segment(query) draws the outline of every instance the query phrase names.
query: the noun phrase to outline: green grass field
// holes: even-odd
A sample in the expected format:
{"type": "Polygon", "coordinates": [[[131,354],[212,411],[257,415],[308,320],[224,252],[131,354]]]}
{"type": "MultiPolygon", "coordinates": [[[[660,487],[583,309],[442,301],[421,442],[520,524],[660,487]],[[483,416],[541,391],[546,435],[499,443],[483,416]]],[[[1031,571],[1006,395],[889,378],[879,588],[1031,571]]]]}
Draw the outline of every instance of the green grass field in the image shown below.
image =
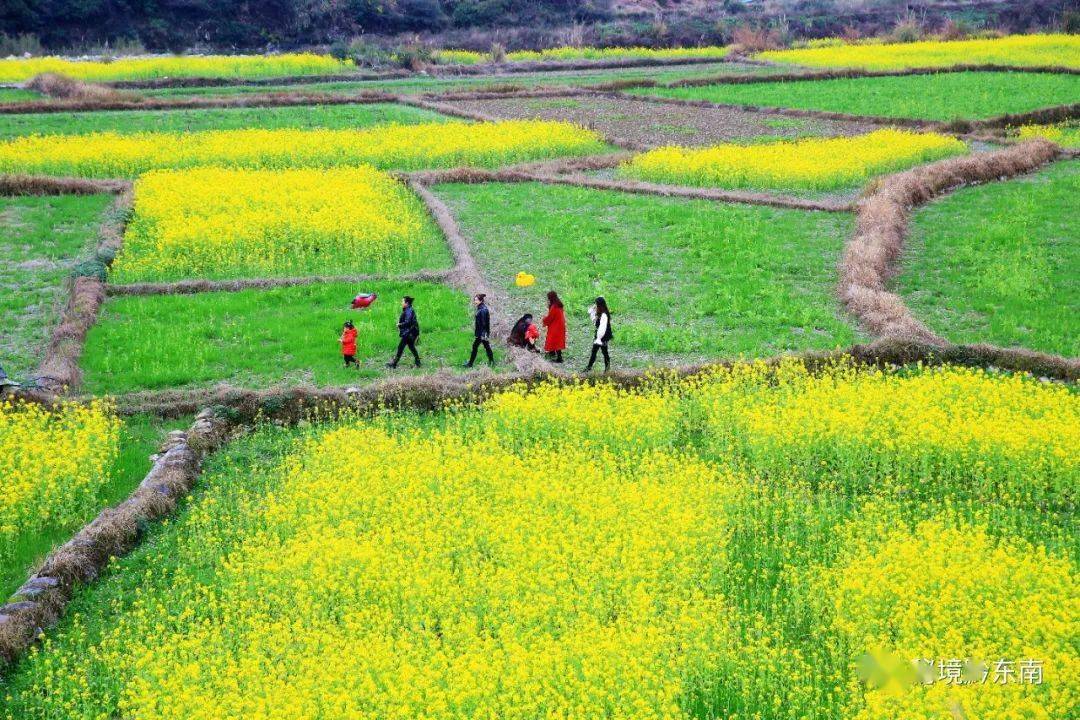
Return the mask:
{"type": "MultiPolygon", "coordinates": [[[[188,428],[192,419],[187,417],[167,421],[141,415],[124,418],[119,455],[111,471],[110,482],[102,488],[100,495],[100,508],[112,506],[126,498],[142,480],[150,468],[150,455],[156,452],[168,430],[188,428]]],[[[67,541],[80,527],[96,515],[96,511],[74,525],[54,526],[43,532],[20,535],[11,562],[0,566],[0,598],[5,599],[26,581],[32,567],[43,559],[52,548],[67,541]]]]}
{"type": "Polygon", "coordinates": [[[418,108],[389,104],[368,104],[292,107],[205,109],[154,111],[115,111],[0,115],[0,139],[35,134],[84,134],[94,132],[134,133],[141,132],[174,132],[255,128],[273,129],[286,128],[328,128],[333,129],[360,128],[392,123],[413,124],[446,120],[445,116],[418,108]]]}
{"type": "Polygon", "coordinates": [[[1040,173],[1004,182],[961,190],[917,211],[912,220],[910,238],[896,287],[919,317],[954,343],[987,342],[1000,345],[1022,347],[1075,357],[1080,355],[1080,283],[1076,277],[1080,262],[1080,237],[1076,234],[1080,216],[1076,200],[1080,195],[1080,160],[1056,163],[1040,173]]]}
{"type": "Polygon", "coordinates": [[[544,293],[553,288],[560,292],[567,306],[571,363],[582,364],[591,344],[591,325],[585,309],[596,295],[604,295],[612,308],[615,339],[612,346],[616,365],[774,354],[784,351],[848,346],[858,338],[854,329],[840,317],[832,295],[835,261],[852,229],[851,216],[699,201],[674,200],[587,189],[519,184],[441,185],[436,190],[454,210],[488,281],[510,292],[514,315],[528,311],[538,314],[545,311],[544,293]],[[514,274],[523,270],[536,275],[536,286],[523,289],[513,286],[514,274]]]}
{"type": "MultiPolygon", "coordinates": [[[[471,342],[471,313],[466,297],[447,287],[432,283],[374,282],[361,286],[334,284],[189,295],[118,297],[107,300],[97,324],[90,332],[83,358],[86,390],[95,394],[116,394],[139,390],[204,386],[222,382],[248,387],[264,387],[274,383],[330,385],[338,386],[383,376],[398,340],[396,326],[402,294],[414,295],[422,333],[419,350],[425,363],[424,372],[465,362],[471,342]],[[362,369],[344,370],[338,341],[344,320],[353,319],[358,329],[358,358],[362,369]],[[379,293],[379,300],[367,311],[349,311],[348,304],[358,291],[379,293]]],[[[407,353],[397,373],[412,372],[412,360],[407,353]]]]}
{"type": "Polygon", "coordinates": [[[41,95],[34,91],[17,88],[0,88],[0,104],[9,103],[13,103],[37,100],[43,99],[41,95]]]}
{"type": "Polygon", "coordinates": [[[703,100],[718,103],[819,110],[851,114],[934,120],[979,119],[1072,103],[1080,101],[1080,76],[1045,74],[994,72],[963,72],[930,75],[722,85],[680,88],[652,88],[633,90],[629,92],[688,100],[703,100]]]}
{"type": "Polygon", "coordinates": [[[102,214],[112,199],[109,195],[90,196],[24,197],[0,197],[0,353],[0,363],[11,377],[17,380],[32,376],[67,297],[66,281],[75,263],[93,248],[102,214]]]}
{"type": "Polygon", "coordinates": [[[564,85],[583,86],[619,81],[648,79],[665,82],[730,74],[757,75],[789,71],[784,68],[722,62],[668,67],[646,67],[619,69],[506,74],[502,75],[450,76],[363,81],[346,81],[274,86],[254,85],[150,89],[139,91],[147,96],[226,95],[273,92],[324,92],[347,93],[375,90],[387,92],[410,94],[472,89],[477,90],[495,86],[512,85],[527,87],[543,87],[564,85]]]}

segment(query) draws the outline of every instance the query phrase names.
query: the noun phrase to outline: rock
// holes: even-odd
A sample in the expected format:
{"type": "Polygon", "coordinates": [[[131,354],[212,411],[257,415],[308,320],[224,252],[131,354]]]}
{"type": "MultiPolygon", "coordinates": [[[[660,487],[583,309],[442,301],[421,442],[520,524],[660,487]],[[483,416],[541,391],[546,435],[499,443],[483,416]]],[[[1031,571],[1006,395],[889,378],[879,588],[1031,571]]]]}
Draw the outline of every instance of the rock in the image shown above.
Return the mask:
{"type": "Polygon", "coordinates": [[[12,615],[32,610],[37,607],[36,603],[32,601],[19,601],[9,603],[0,608],[0,617],[12,615]]]}
{"type": "Polygon", "coordinates": [[[16,597],[23,598],[30,600],[35,598],[57,587],[60,583],[56,578],[37,576],[24,583],[15,594],[16,597]]]}

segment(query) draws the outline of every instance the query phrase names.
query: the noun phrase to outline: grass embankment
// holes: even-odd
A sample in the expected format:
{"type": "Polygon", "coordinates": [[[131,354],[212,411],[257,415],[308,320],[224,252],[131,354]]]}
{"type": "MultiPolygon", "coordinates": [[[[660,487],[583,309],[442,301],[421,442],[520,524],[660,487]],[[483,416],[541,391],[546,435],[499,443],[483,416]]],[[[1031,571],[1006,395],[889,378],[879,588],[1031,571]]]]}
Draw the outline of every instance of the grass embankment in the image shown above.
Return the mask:
{"type": "Polygon", "coordinates": [[[0,363],[11,377],[17,380],[32,376],[67,297],[66,281],[77,262],[91,252],[97,241],[97,231],[104,212],[112,200],[111,196],[93,195],[88,196],[20,197],[0,197],[0,294],[0,363]]]}
{"type": "Polygon", "coordinates": [[[704,86],[699,87],[638,89],[630,92],[689,100],[703,100],[711,102],[826,111],[846,114],[945,121],[960,119],[981,119],[1077,102],[1080,97],[1080,76],[1066,75],[997,72],[963,72],[926,75],[704,86]]]}
{"type": "Polygon", "coordinates": [[[1077,689],[1070,619],[1077,609],[1077,534],[1066,489],[1076,476],[1080,399],[1063,386],[956,369],[885,374],[838,370],[816,379],[789,365],[776,374],[745,367],[632,395],[586,386],[500,394],[476,409],[420,416],[397,414],[298,429],[262,428],[208,460],[204,478],[181,514],[77,598],[59,627],[14,670],[6,687],[8,720],[161,717],[212,720],[243,716],[323,718],[625,717],[630,718],[939,718],[958,707],[971,717],[1065,717],[1077,689]],[[927,654],[989,662],[1036,657],[1049,675],[1043,684],[947,684],[869,689],[857,679],[869,652],[903,667],[927,654]]]}
{"type": "Polygon", "coordinates": [[[896,287],[919,318],[955,343],[991,342],[998,345],[1023,347],[1069,356],[1080,356],[1080,285],[1077,281],[1077,270],[1080,266],[1077,201],[1080,196],[1080,161],[1060,162],[1037,174],[1004,182],[960,190],[917,211],[911,220],[911,234],[896,287]]]}
{"type": "MultiPolygon", "coordinates": [[[[274,383],[330,385],[340,386],[382,376],[398,341],[396,325],[402,295],[413,295],[422,330],[419,349],[426,371],[464,363],[471,343],[472,316],[466,297],[447,287],[432,283],[371,282],[363,285],[333,284],[188,295],[118,297],[107,299],[97,324],[90,330],[83,358],[86,391],[97,394],[116,394],[140,390],[206,386],[221,382],[247,387],[264,387],[274,383]],[[361,369],[344,370],[338,341],[344,320],[353,319],[358,331],[358,355],[361,369]],[[360,291],[377,293],[380,297],[371,308],[360,312],[347,309],[351,300],[360,291]]],[[[398,373],[412,372],[412,360],[407,350],[398,373]]]]}
{"type": "Polygon", "coordinates": [[[0,139],[36,134],[45,135],[73,135],[103,132],[126,134],[149,132],[193,132],[207,130],[229,130],[249,128],[274,129],[300,129],[321,128],[338,129],[361,128],[392,123],[409,124],[436,122],[447,118],[436,113],[408,106],[381,104],[297,107],[202,109],[156,111],[110,111],[0,115],[0,139]]]}
{"type": "Polygon", "coordinates": [[[55,414],[43,413],[33,406],[21,410],[0,403],[0,424],[4,431],[0,444],[4,451],[0,466],[4,473],[5,488],[0,503],[0,603],[26,581],[32,567],[105,508],[119,503],[139,484],[150,467],[150,455],[156,451],[168,430],[184,428],[190,423],[190,417],[167,422],[139,415],[119,420],[106,407],[68,408],[55,414]]]}
{"type": "Polygon", "coordinates": [[[567,303],[571,362],[582,363],[591,343],[591,325],[585,308],[598,295],[604,295],[612,308],[615,333],[613,348],[616,364],[644,364],[655,361],[772,355],[783,351],[848,346],[858,338],[851,326],[839,317],[832,296],[836,259],[853,227],[848,215],[667,199],[596,190],[526,184],[440,185],[436,191],[455,211],[486,278],[509,292],[514,312],[544,313],[544,292],[556,288],[567,303]],[[522,269],[536,275],[537,285],[528,289],[512,286],[513,276],[522,269]]]}

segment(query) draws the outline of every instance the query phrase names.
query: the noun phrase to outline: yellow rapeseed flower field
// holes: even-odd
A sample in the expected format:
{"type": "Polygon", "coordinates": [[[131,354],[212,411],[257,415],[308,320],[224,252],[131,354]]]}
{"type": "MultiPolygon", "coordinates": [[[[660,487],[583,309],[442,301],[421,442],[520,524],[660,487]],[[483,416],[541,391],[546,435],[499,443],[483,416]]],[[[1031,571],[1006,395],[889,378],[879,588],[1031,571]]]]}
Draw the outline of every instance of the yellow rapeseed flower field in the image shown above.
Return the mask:
{"type": "MultiPolygon", "coordinates": [[[[523,50],[507,52],[504,59],[508,62],[596,60],[617,59],[715,58],[719,59],[730,53],[731,48],[718,46],[675,48],[617,47],[600,48],[590,47],[564,46],[544,49],[539,51],[523,50]]],[[[469,65],[492,61],[492,54],[458,49],[445,49],[435,51],[436,60],[443,63],[469,65]]]]}
{"type": "Polygon", "coordinates": [[[479,52],[461,49],[439,49],[434,52],[434,56],[437,62],[448,64],[471,65],[492,61],[492,57],[490,53],[479,52]]]}
{"type": "Polygon", "coordinates": [[[567,123],[538,121],[509,121],[494,123],[455,122],[381,126],[363,130],[299,129],[253,129],[206,131],[187,133],[156,133],[29,136],[0,143],[0,171],[92,177],[134,177],[150,170],[214,166],[253,169],[324,168],[364,165],[405,170],[464,166],[488,167],[566,155],[582,155],[602,152],[606,146],[595,132],[567,123]]]}
{"type": "Polygon", "coordinates": [[[1076,620],[1080,615],[1080,581],[1075,564],[1021,540],[998,541],[983,526],[930,519],[913,524],[875,507],[846,531],[841,560],[820,578],[820,596],[825,599],[838,631],[855,647],[877,650],[905,660],[922,659],[924,678],[913,688],[889,682],[865,694],[866,705],[851,714],[855,720],[934,720],[948,716],[956,706],[962,708],[966,717],[1008,720],[1050,720],[1072,716],[1077,708],[1080,665],[1076,620]],[[931,682],[951,659],[971,659],[966,683],[931,682]],[[1020,683],[1023,664],[1033,667],[1036,660],[1045,672],[1040,685],[1020,683]]]}
{"type": "Polygon", "coordinates": [[[750,188],[828,190],[846,187],[861,183],[873,176],[966,152],[968,147],[960,140],[935,133],[921,133],[885,128],[862,136],[830,138],[813,138],[756,145],[725,144],[704,148],[662,147],[636,156],[620,167],[618,173],[624,177],[662,183],[733,188],[750,188]]]}
{"type": "Polygon", "coordinates": [[[106,403],[67,404],[52,412],[38,405],[2,401],[0,405],[0,555],[0,563],[9,560],[20,537],[77,522],[97,505],[100,489],[109,482],[111,469],[119,451],[120,422],[106,403]]]}
{"type": "Polygon", "coordinates": [[[762,394],[756,372],[749,370],[723,372],[709,385],[710,391],[702,396],[714,441],[726,447],[725,454],[748,458],[753,467],[779,471],[795,467],[820,470],[817,480],[860,492],[873,485],[875,492],[931,499],[947,494],[992,497],[998,502],[1051,507],[1067,503],[1069,483],[1080,477],[1080,396],[1059,384],[1033,391],[1031,381],[1019,375],[1003,377],[967,368],[929,369],[912,376],[844,367],[816,376],[793,364],[785,368],[780,382],[762,394]]]}
{"type": "Polygon", "coordinates": [[[352,60],[341,61],[329,56],[305,53],[274,55],[235,55],[126,57],[108,61],[74,60],[58,57],[12,58],[0,59],[0,82],[21,82],[43,73],[56,73],[84,81],[109,81],[188,77],[239,78],[331,74],[344,72],[353,69],[352,60]]]}
{"type": "Polygon", "coordinates": [[[539,51],[523,50],[507,53],[506,60],[512,62],[551,60],[560,61],[638,58],[646,59],[661,58],[722,58],[731,52],[730,46],[715,46],[674,48],[610,47],[604,48],[564,46],[544,49],[539,51]]]}
{"type": "Polygon", "coordinates": [[[762,52],[756,58],[813,67],[852,67],[876,70],[887,70],[918,67],[945,67],[955,65],[989,64],[1019,66],[1061,66],[1075,68],[1080,67],[1080,36],[1061,34],[1010,35],[1002,38],[902,43],[877,43],[871,42],[851,44],[842,43],[816,47],[762,52]]]}
{"type": "Polygon", "coordinates": [[[1019,127],[1016,135],[1021,139],[1027,139],[1035,137],[1045,138],[1065,148],[1080,148],[1080,123],[1074,121],[1053,125],[1031,125],[1019,127]]]}
{"type": "Polygon", "coordinates": [[[948,718],[957,706],[969,718],[1059,718],[1069,716],[1078,691],[1075,618],[1080,600],[1068,498],[1078,479],[1080,400],[1073,389],[1024,378],[949,367],[885,372],[838,364],[813,374],[794,360],[771,369],[761,362],[713,369],[684,380],[660,373],[635,390],[576,383],[513,387],[475,405],[459,403],[433,414],[347,417],[290,431],[264,427],[213,462],[203,489],[180,519],[134,556],[116,562],[105,585],[20,665],[8,684],[7,718],[223,720],[227,718],[755,718],[759,720],[948,718]],[[1044,684],[866,686],[858,679],[866,656],[1040,660],[1046,669],[1044,684]],[[1042,490],[1023,493],[1020,479],[1042,490]]]}
{"type": "Polygon", "coordinates": [[[431,246],[442,242],[421,203],[401,182],[368,166],[322,170],[238,170],[210,168],[176,171],[151,171],[136,181],[134,215],[126,230],[123,248],[113,266],[113,279],[119,282],[197,277],[258,277],[308,273],[375,273],[412,266],[431,246]]]}

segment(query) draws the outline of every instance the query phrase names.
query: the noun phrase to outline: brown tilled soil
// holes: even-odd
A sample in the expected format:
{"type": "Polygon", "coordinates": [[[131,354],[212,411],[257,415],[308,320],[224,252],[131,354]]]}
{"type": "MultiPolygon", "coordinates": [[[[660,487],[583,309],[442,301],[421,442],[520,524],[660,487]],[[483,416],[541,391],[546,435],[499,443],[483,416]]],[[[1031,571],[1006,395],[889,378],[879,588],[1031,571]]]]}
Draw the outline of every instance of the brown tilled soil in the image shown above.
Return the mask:
{"type": "Polygon", "coordinates": [[[877,125],[867,122],[778,117],[740,110],[657,104],[628,98],[574,96],[570,97],[526,98],[507,98],[447,101],[443,103],[466,111],[510,119],[540,119],[568,121],[594,129],[617,144],[633,148],[679,145],[699,146],[762,136],[786,138],[808,135],[833,136],[858,134],[878,129],[877,125]]]}

